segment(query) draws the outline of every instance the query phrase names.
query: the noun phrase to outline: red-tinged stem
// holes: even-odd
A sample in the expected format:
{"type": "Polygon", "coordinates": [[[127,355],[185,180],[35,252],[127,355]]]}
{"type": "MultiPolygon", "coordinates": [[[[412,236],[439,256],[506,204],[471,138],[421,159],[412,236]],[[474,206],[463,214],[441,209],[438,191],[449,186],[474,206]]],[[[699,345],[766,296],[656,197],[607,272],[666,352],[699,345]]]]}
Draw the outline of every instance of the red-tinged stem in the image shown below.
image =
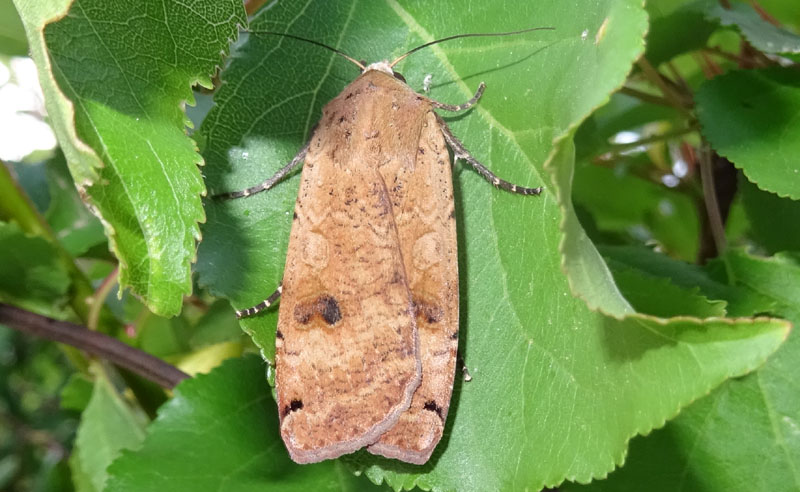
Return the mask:
{"type": "Polygon", "coordinates": [[[19,331],[72,346],[107,360],[167,389],[171,389],[190,376],[162,360],[102,333],[71,323],[52,319],[6,304],[0,303],[0,322],[19,331]]]}

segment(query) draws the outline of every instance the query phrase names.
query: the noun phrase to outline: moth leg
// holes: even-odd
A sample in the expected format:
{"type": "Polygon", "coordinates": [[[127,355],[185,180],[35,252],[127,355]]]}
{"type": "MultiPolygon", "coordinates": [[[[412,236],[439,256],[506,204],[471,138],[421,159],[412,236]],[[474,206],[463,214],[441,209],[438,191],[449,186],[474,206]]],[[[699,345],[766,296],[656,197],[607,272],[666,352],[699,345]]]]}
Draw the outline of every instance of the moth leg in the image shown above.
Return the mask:
{"type": "Polygon", "coordinates": [[[236,311],[236,315],[237,319],[254,315],[263,310],[271,306],[280,296],[282,292],[282,282],[276,290],[266,299],[260,303],[254,306],[240,311],[236,311]]]}
{"type": "Polygon", "coordinates": [[[262,183],[258,185],[240,191],[236,191],[218,194],[213,196],[214,199],[220,199],[225,200],[246,197],[262,191],[268,190],[303,162],[305,158],[310,145],[310,139],[294,157],[291,161],[278,171],[271,177],[262,183]]]}
{"type": "Polygon", "coordinates": [[[426,94],[430,92],[430,87],[432,80],[432,74],[428,74],[424,77],[423,82],[423,90],[426,94]]]}
{"type": "Polygon", "coordinates": [[[461,368],[462,373],[464,382],[469,382],[473,379],[467,367],[462,355],[459,350],[457,357],[457,363],[461,368]]]}
{"type": "Polygon", "coordinates": [[[481,82],[474,96],[466,102],[458,105],[452,105],[436,101],[432,99],[428,98],[432,105],[436,108],[452,112],[457,112],[468,109],[474,105],[478,101],[482,95],[485,89],[485,83],[481,82]]]}
{"type": "Polygon", "coordinates": [[[530,188],[519,186],[499,178],[472,156],[462,143],[452,132],[441,117],[437,115],[437,120],[444,135],[445,140],[450,148],[453,150],[455,159],[462,159],[466,161],[482,176],[496,187],[514,193],[525,195],[538,195],[542,192],[542,187],[530,188]]]}

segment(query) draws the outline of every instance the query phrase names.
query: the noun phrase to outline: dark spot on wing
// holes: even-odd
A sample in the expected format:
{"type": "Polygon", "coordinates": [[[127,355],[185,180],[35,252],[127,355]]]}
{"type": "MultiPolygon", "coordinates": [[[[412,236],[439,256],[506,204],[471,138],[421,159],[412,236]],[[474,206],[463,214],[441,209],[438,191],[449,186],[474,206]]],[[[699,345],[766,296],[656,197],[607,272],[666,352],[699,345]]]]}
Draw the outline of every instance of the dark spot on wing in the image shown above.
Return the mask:
{"type": "Polygon", "coordinates": [[[430,324],[439,323],[444,317],[444,310],[438,305],[418,299],[414,299],[414,307],[418,318],[421,318],[430,324]]]}
{"type": "Polygon", "coordinates": [[[443,420],[442,413],[442,408],[436,404],[436,402],[432,400],[428,400],[424,405],[424,409],[430,411],[435,412],[439,417],[439,418],[443,420]]]}
{"type": "Polygon", "coordinates": [[[321,310],[321,314],[324,320],[331,326],[341,319],[341,315],[338,303],[334,297],[326,295],[327,296],[321,296],[319,300],[321,310]]]}
{"type": "Polygon", "coordinates": [[[312,318],[319,316],[327,325],[333,325],[341,319],[342,317],[338,302],[334,297],[328,294],[324,294],[309,302],[300,303],[295,306],[294,315],[295,320],[299,323],[305,325],[311,322],[312,318]]]}
{"type": "Polygon", "coordinates": [[[283,410],[283,417],[286,417],[289,413],[297,411],[303,409],[303,404],[302,400],[296,399],[292,399],[289,405],[285,406],[283,410]]]}

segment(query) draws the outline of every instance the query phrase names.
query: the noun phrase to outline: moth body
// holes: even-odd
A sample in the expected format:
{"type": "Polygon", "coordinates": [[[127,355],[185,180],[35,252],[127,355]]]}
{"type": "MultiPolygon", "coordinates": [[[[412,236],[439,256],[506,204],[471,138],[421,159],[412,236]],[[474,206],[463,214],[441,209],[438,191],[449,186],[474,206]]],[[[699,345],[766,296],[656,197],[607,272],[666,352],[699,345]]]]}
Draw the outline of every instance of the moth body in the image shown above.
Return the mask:
{"type": "Polygon", "coordinates": [[[289,243],[280,304],[276,358],[276,381],[282,436],[295,462],[312,462],[335,457],[367,447],[372,452],[416,463],[425,462],[440,438],[447,412],[455,370],[458,323],[457,253],[450,162],[446,145],[431,103],[394,77],[386,61],[373,64],[326,106],[307,150],[289,243]]]}

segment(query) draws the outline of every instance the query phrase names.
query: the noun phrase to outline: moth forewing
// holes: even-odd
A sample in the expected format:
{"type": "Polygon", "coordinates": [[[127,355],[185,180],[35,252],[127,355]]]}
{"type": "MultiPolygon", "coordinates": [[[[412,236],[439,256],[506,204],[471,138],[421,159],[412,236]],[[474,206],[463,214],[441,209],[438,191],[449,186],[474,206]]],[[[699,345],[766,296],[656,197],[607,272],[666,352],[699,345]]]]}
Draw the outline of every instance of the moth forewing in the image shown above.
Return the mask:
{"type": "Polygon", "coordinates": [[[412,91],[397,91],[404,85],[381,71],[367,71],[324,108],[322,118],[310,142],[297,199],[284,276],[276,349],[276,387],[281,419],[281,433],[292,457],[299,462],[311,462],[336,457],[372,444],[397,423],[401,413],[408,409],[421,378],[416,309],[403,258],[404,251],[396,217],[397,190],[405,187],[404,177],[385,171],[414,165],[407,158],[407,145],[416,146],[423,121],[407,121],[408,115],[395,115],[400,121],[389,117],[392,105],[422,106],[412,91]]]}
{"type": "Polygon", "coordinates": [[[459,311],[457,245],[450,158],[440,126],[430,104],[425,104],[417,109],[415,116],[424,122],[416,142],[408,142],[414,155],[412,166],[397,159],[382,168],[382,174],[396,184],[390,191],[408,283],[415,306],[420,345],[419,353],[422,366],[422,382],[416,391],[410,408],[402,414],[397,424],[367,450],[373,453],[417,464],[425,464],[442,435],[451,397],[457,356],[459,311]]]}

